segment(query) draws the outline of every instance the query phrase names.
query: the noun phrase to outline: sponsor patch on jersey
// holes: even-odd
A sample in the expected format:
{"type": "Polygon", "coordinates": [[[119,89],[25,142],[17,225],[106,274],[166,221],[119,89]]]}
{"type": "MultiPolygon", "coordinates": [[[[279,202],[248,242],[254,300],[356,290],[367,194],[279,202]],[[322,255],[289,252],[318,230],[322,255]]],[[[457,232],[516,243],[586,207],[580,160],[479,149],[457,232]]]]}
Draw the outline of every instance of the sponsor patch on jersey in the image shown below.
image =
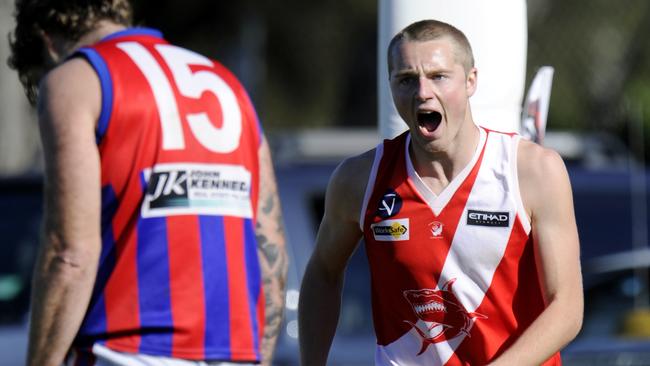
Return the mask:
{"type": "Polygon", "coordinates": [[[432,222],[428,225],[430,230],[431,236],[431,238],[435,239],[439,239],[442,238],[443,227],[444,227],[443,223],[442,223],[438,221],[433,221],[435,222],[432,222]]]}
{"type": "Polygon", "coordinates": [[[370,227],[373,233],[374,239],[378,241],[400,241],[409,240],[409,218],[403,219],[385,220],[371,225],[370,227]]]}
{"type": "Polygon", "coordinates": [[[248,218],[252,217],[252,205],[250,196],[251,182],[251,173],[242,166],[223,164],[176,163],[172,164],[159,164],[143,172],[147,188],[141,212],[143,217],[156,217],[189,214],[214,215],[222,215],[248,218]]]}
{"type": "Polygon", "coordinates": [[[397,194],[395,190],[389,187],[381,198],[378,204],[377,212],[376,215],[384,219],[394,216],[401,210],[402,205],[402,201],[401,197],[397,194]]]}
{"type": "Polygon", "coordinates": [[[494,227],[509,227],[510,212],[495,212],[475,210],[468,210],[467,215],[467,225],[485,226],[494,227]]]}

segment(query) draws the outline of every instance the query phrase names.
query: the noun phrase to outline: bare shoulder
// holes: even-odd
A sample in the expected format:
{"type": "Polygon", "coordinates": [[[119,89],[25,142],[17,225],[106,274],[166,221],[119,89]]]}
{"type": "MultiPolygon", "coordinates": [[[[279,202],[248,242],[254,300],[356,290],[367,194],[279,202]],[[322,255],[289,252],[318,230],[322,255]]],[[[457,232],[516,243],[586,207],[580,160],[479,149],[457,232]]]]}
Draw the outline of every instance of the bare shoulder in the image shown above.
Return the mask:
{"type": "Polygon", "coordinates": [[[375,156],[375,149],[372,149],[359,155],[347,158],[338,165],[332,176],[332,183],[340,183],[351,187],[356,186],[360,183],[366,184],[375,156]]]}
{"type": "Polygon", "coordinates": [[[519,185],[523,201],[525,206],[529,212],[534,211],[536,206],[544,205],[552,200],[571,198],[571,189],[568,174],[564,163],[560,155],[555,151],[526,140],[521,140],[518,150],[518,158],[517,165],[519,185]]]}
{"type": "Polygon", "coordinates": [[[357,220],[362,205],[369,176],[374,161],[376,149],[372,149],[359,155],[352,157],[346,159],[340,163],[331,176],[328,188],[327,196],[328,206],[339,214],[348,216],[353,220],[357,220]]]}
{"type": "Polygon", "coordinates": [[[539,180],[543,178],[552,178],[559,174],[566,173],[565,165],[560,155],[555,151],[526,140],[521,140],[518,151],[518,168],[520,180],[539,180]]]}
{"type": "Polygon", "coordinates": [[[101,106],[101,88],[98,76],[92,67],[85,59],[78,57],[67,61],[48,72],[43,79],[40,85],[39,110],[39,115],[44,112],[57,115],[66,116],[71,114],[85,117],[89,115],[96,120],[99,115],[101,106]]]}

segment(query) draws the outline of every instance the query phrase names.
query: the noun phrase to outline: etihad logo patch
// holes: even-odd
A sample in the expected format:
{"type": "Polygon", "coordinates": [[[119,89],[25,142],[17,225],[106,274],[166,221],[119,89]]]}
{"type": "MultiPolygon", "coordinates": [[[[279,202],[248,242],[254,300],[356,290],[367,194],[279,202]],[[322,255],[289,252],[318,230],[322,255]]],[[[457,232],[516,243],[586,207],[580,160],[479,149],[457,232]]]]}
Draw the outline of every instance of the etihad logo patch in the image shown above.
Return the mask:
{"type": "Polygon", "coordinates": [[[509,227],[509,212],[496,212],[473,210],[468,210],[467,217],[467,225],[485,226],[494,227],[509,227]]]}
{"type": "Polygon", "coordinates": [[[409,240],[409,218],[403,219],[386,220],[376,223],[370,225],[375,240],[380,241],[400,241],[409,240]]]}

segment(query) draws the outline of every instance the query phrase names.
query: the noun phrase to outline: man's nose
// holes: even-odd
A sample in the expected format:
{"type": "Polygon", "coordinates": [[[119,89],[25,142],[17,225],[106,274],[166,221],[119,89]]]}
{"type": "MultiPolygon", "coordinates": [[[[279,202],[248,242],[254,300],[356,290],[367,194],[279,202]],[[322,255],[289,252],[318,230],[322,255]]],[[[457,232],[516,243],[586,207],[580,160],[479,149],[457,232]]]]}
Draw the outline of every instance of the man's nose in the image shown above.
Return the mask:
{"type": "Polygon", "coordinates": [[[431,85],[431,81],[425,77],[420,77],[418,82],[418,86],[417,97],[419,100],[424,101],[431,99],[434,97],[433,86],[431,85]]]}

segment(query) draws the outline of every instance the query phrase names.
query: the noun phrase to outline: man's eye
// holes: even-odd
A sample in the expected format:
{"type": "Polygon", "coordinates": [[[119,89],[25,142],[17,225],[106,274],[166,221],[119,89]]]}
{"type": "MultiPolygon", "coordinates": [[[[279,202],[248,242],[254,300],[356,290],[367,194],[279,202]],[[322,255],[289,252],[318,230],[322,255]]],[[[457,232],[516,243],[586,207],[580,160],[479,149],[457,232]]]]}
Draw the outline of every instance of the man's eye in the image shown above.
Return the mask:
{"type": "Polygon", "coordinates": [[[411,77],[404,77],[406,78],[402,78],[399,80],[399,84],[403,86],[407,86],[412,84],[413,83],[415,79],[411,77]]]}

